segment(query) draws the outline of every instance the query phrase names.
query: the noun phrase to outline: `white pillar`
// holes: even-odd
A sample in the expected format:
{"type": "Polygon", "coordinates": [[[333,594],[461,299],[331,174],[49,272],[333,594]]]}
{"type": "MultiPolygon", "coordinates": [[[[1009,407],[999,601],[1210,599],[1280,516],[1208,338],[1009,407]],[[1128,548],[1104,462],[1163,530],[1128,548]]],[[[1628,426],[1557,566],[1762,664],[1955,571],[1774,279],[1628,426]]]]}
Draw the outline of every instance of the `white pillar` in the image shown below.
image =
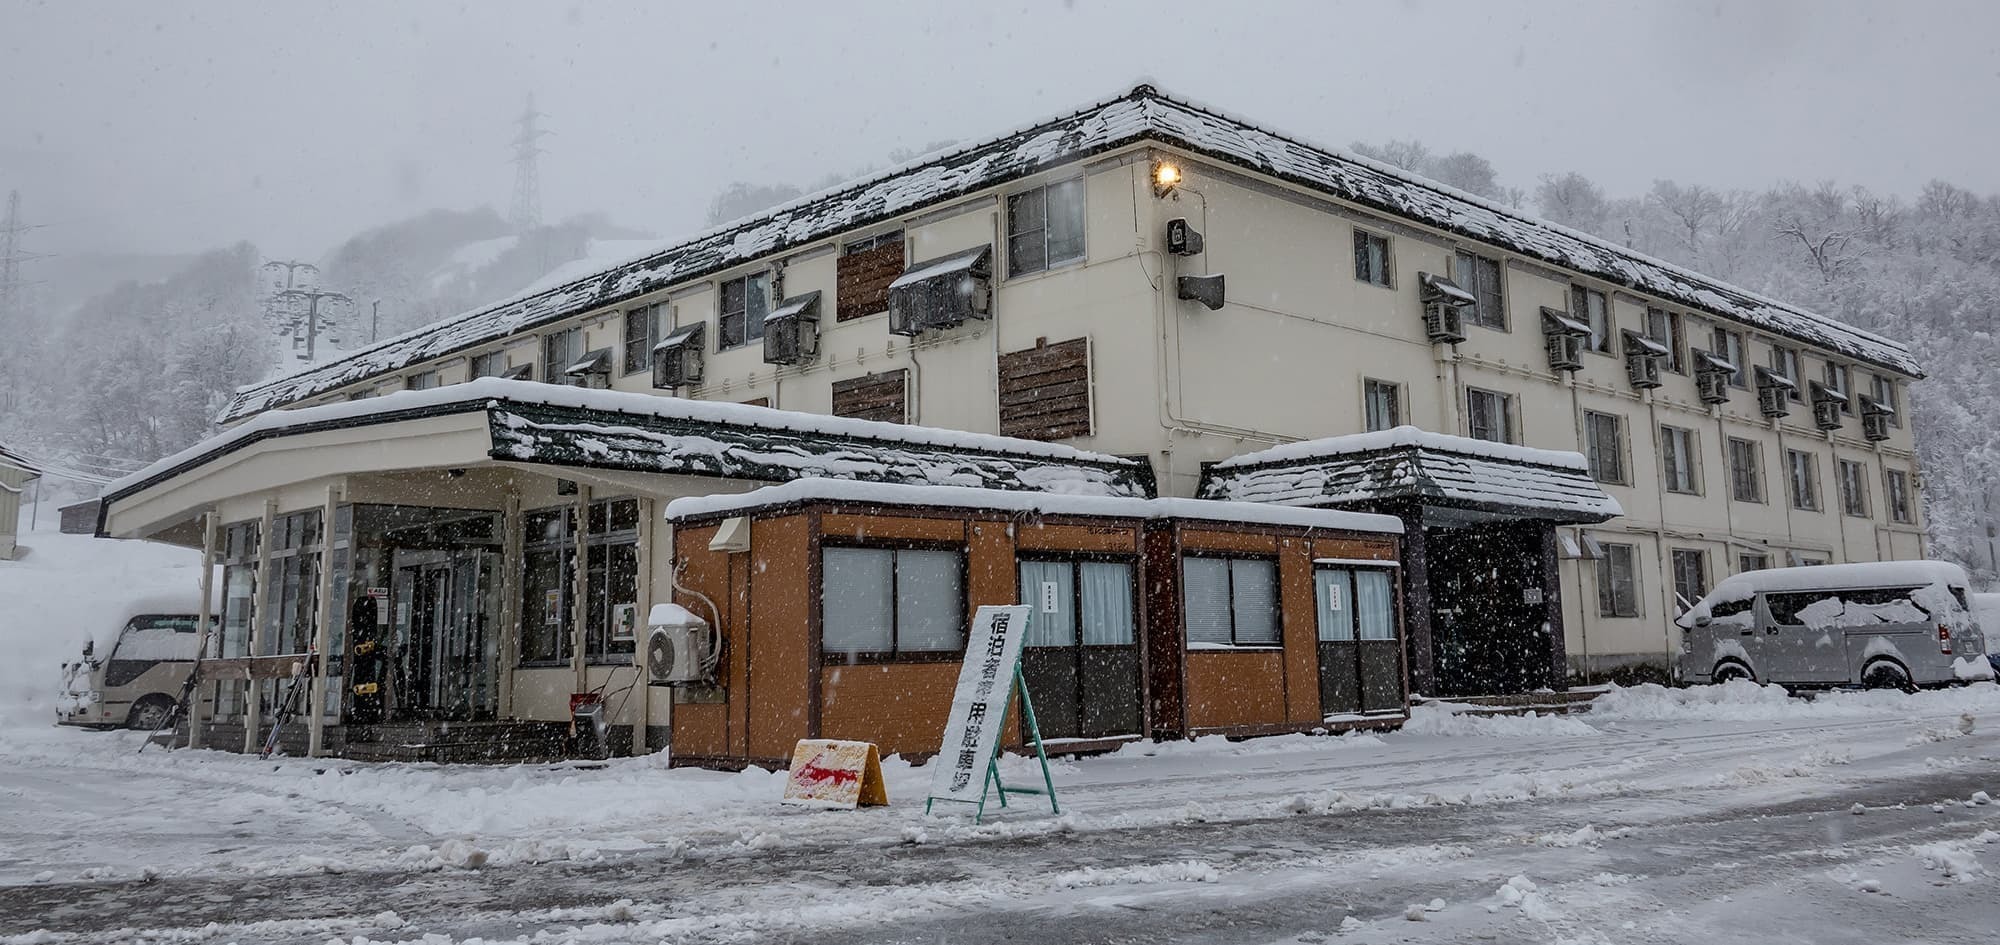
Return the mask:
{"type": "MultiPolygon", "coordinates": [[[[198,613],[196,660],[192,671],[199,681],[202,660],[206,657],[211,634],[210,625],[215,616],[213,612],[215,546],[217,527],[217,514],[213,511],[203,512],[203,546],[201,559],[200,590],[201,596],[198,613]]],[[[201,691],[209,685],[198,681],[191,693],[187,710],[190,748],[202,748],[202,706],[201,691]]]]}
{"type": "Polygon", "coordinates": [[[570,611],[571,619],[572,665],[575,676],[575,694],[589,691],[587,660],[585,650],[587,640],[586,619],[588,596],[588,578],[587,541],[591,495],[590,486],[578,482],[573,510],[575,528],[572,536],[574,561],[571,592],[572,596],[570,611]]]}
{"type": "Polygon", "coordinates": [[[501,595],[497,627],[500,643],[497,656],[498,717],[513,718],[514,673],[519,662],[521,628],[525,619],[521,611],[522,584],[525,568],[520,500],[511,488],[503,506],[503,537],[500,570],[501,595]]]}
{"type": "Polygon", "coordinates": [[[646,641],[650,603],[653,597],[653,539],[656,532],[654,521],[654,503],[649,497],[641,496],[636,498],[638,521],[637,554],[634,596],[635,614],[633,666],[636,676],[632,684],[635,688],[636,713],[634,718],[631,755],[647,754],[647,731],[650,724],[650,687],[646,662],[647,652],[646,641]]]}
{"type": "Polygon", "coordinates": [[[326,710],[331,624],[335,615],[332,599],[335,528],[335,520],[339,490],[338,485],[328,485],[322,514],[314,643],[316,663],[310,688],[311,704],[308,709],[309,757],[322,756],[326,710]]]}
{"type": "MultiPolygon", "coordinates": [[[[249,639],[249,655],[253,657],[261,655],[269,582],[271,534],[275,517],[276,499],[266,498],[260,524],[256,572],[253,590],[249,639]]],[[[244,716],[243,753],[254,753],[258,748],[261,722],[261,681],[253,678],[245,682],[246,700],[244,716]]]]}

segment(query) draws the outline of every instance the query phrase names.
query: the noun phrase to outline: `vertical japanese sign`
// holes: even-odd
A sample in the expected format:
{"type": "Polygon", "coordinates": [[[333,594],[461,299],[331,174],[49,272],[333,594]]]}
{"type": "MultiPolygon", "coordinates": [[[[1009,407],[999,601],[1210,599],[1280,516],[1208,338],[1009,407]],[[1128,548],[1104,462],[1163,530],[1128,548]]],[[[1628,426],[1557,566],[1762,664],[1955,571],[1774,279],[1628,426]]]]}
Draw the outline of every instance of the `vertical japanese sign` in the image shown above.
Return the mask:
{"type": "Polygon", "coordinates": [[[944,733],[930,791],[931,799],[980,803],[985,795],[987,770],[998,749],[1030,610],[1026,605],[978,607],[970,630],[964,659],[944,733]]]}

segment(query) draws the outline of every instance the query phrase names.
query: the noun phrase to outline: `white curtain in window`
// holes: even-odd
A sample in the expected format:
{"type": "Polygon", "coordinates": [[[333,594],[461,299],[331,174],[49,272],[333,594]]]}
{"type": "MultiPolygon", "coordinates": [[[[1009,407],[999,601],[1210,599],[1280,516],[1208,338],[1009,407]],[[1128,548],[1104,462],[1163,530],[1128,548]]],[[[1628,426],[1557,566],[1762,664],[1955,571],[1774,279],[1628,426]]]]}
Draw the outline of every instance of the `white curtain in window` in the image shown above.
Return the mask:
{"type": "Polygon", "coordinates": [[[1390,572],[1383,570],[1358,570],[1354,572],[1355,592],[1354,599],[1361,640],[1395,640],[1395,626],[1390,572]]]}
{"type": "Polygon", "coordinates": [[[893,551],[878,549],[826,548],[823,554],[822,632],[824,651],[833,653],[884,652],[891,650],[891,572],[893,551]]]}
{"type": "Polygon", "coordinates": [[[1322,641],[1350,641],[1354,639],[1354,600],[1351,571],[1339,569],[1320,569],[1314,573],[1317,608],[1318,639],[1322,641]]]}
{"type": "Polygon", "coordinates": [[[939,550],[907,550],[896,552],[897,579],[896,598],[897,649],[901,652],[958,650],[964,646],[965,617],[960,552],[939,550]]]}
{"type": "Polygon", "coordinates": [[[1184,620],[1188,644],[1232,644],[1231,626],[1229,561],[1222,559],[1188,557],[1183,559],[1183,584],[1184,620]]]}
{"type": "Polygon", "coordinates": [[[1130,565],[1118,562],[1085,562],[1080,565],[1082,588],[1083,643],[1087,645],[1124,645],[1134,643],[1133,590],[1130,565]]]}
{"type": "Polygon", "coordinates": [[[1235,642],[1240,645],[1257,645],[1276,644],[1280,641],[1277,614],[1277,586],[1275,562],[1255,559],[1237,559],[1230,562],[1231,582],[1235,623],[1235,642]]]}
{"type": "Polygon", "coordinates": [[[1024,641],[1025,646],[1072,646],[1076,640],[1072,565],[1066,562],[1021,561],[1019,565],[1021,602],[1030,607],[1030,618],[1024,641]],[[1052,600],[1054,604],[1053,612],[1043,609],[1052,600]]]}

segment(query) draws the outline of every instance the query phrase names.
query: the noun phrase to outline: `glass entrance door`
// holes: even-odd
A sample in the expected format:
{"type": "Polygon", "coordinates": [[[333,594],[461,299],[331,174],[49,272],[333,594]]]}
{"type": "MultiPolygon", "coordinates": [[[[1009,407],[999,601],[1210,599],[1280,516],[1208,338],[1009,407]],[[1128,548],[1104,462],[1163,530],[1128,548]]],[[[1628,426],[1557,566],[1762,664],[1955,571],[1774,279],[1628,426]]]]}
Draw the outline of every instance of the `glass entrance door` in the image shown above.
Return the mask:
{"type": "Polygon", "coordinates": [[[1023,675],[1032,699],[1043,739],[1104,737],[1141,733],[1142,722],[1138,648],[1135,631],[1133,566],[1125,561],[1050,559],[1019,562],[1021,597],[1031,610],[1022,659],[1023,675]]]}
{"type": "Polygon", "coordinates": [[[1397,638],[1391,573],[1386,569],[1320,567],[1314,573],[1316,602],[1319,675],[1322,712],[1327,716],[1400,710],[1404,701],[1400,642],[1397,638]]]}
{"type": "Polygon", "coordinates": [[[402,718],[467,719],[492,717],[496,706],[497,641],[490,627],[494,604],[492,573],[494,554],[482,551],[398,553],[395,595],[395,714],[402,718]]]}

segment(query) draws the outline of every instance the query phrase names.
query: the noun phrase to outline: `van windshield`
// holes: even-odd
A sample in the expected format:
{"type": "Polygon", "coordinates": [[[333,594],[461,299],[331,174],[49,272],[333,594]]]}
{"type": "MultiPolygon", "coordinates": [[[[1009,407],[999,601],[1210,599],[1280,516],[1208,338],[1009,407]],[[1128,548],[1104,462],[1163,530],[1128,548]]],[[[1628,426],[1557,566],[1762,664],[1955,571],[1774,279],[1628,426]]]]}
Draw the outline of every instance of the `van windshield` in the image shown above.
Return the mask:
{"type": "Polygon", "coordinates": [[[195,615],[140,615],[131,620],[122,633],[111,658],[117,660],[193,660],[195,655],[198,620],[195,615]]]}
{"type": "Polygon", "coordinates": [[[1918,587],[1863,589],[1770,593],[1766,595],[1766,604],[1773,622],[1780,625],[1825,626],[1844,619],[1854,622],[1895,623],[1928,621],[1931,612],[1916,601],[1918,587]]]}

